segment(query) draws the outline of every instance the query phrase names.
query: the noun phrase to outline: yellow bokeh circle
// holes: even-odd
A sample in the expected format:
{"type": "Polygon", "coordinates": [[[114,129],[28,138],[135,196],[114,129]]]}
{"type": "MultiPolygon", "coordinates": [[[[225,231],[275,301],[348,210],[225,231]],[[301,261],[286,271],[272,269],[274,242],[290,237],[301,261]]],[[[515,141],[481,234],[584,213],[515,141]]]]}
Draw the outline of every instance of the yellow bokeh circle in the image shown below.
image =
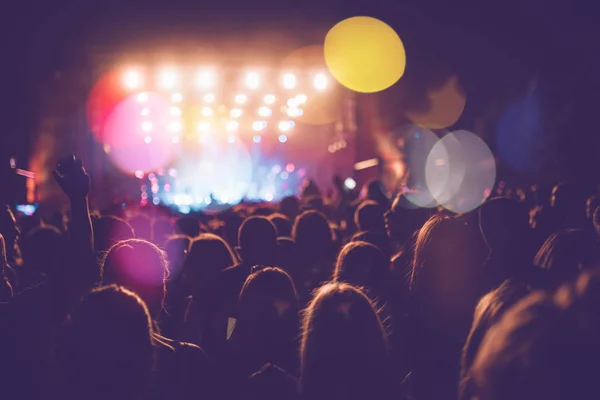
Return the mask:
{"type": "Polygon", "coordinates": [[[406,56],[404,46],[399,36],[389,25],[375,18],[363,16],[359,16],[343,20],[337,24],[327,33],[324,44],[324,50],[325,60],[332,75],[344,86],[357,92],[372,93],[381,91],[395,84],[404,74],[406,63],[406,56]]]}

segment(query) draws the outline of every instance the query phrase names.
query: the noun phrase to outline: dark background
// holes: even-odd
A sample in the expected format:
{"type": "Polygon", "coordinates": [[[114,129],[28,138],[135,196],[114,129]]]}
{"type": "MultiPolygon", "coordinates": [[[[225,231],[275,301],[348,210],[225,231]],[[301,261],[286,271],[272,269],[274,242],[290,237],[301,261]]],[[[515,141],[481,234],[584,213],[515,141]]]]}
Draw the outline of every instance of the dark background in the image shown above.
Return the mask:
{"type": "MultiPolygon", "coordinates": [[[[20,160],[26,158],[40,124],[40,89],[58,73],[67,74],[88,68],[90,49],[99,48],[125,52],[150,50],[160,46],[167,48],[182,43],[212,46],[221,42],[254,48],[258,51],[277,51],[280,47],[319,43],[327,29],[343,18],[356,15],[368,15],[382,19],[394,27],[404,41],[407,52],[407,70],[402,83],[380,95],[381,115],[392,125],[401,119],[398,99],[419,101],[428,87],[437,85],[451,74],[457,74],[467,94],[467,107],[458,125],[472,126],[474,120],[479,119],[489,126],[484,137],[494,150],[494,120],[506,105],[534,88],[539,95],[543,111],[544,137],[536,139],[543,155],[543,164],[532,177],[550,180],[560,178],[589,179],[595,176],[599,143],[597,128],[600,118],[597,108],[600,103],[600,33],[597,27],[597,13],[592,2],[572,2],[555,0],[459,1],[424,0],[418,1],[210,1],[106,1],[100,0],[10,1],[1,10],[2,69],[0,155],[2,159],[15,154],[20,160]]],[[[58,98],[67,94],[53,93],[58,98]]]]}

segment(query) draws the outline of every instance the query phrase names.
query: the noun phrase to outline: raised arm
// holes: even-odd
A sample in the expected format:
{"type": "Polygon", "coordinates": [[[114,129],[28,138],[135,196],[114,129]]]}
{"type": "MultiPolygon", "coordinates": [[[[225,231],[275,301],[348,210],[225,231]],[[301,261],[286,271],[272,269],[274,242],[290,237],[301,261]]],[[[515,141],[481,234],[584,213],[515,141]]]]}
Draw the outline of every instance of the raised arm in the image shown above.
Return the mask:
{"type": "Polygon", "coordinates": [[[80,159],[75,158],[75,156],[70,156],[60,160],[53,174],[55,179],[63,191],[69,199],[72,217],[71,223],[69,228],[70,242],[77,270],[72,272],[82,279],[88,285],[95,285],[99,280],[100,272],[94,254],[94,242],[92,226],[89,212],[88,197],[90,186],[90,179],[84,168],[80,159]]]}

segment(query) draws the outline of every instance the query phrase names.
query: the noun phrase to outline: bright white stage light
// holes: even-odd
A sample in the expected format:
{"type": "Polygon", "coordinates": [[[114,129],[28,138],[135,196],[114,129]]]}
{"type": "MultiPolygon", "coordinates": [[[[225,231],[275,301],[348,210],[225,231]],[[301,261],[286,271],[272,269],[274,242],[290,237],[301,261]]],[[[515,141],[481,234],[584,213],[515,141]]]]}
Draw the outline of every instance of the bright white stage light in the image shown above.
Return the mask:
{"type": "Polygon", "coordinates": [[[153,141],[152,140],[151,136],[147,136],[144,138],[144,142],[147,144],[149,144],[153,141]]]}
{"type": "Polygon", "coordinates": [[[307,95],[305,94],[298,94],[295,98],[298,104],[305,104],[307,101],[307,95]]]}
{"type": "Polygon", "coordinates": [[[211,126],[210,122],[206,121],[201,121],[203,122],[199,122],[197,126],[198,131],[203,133],[207,133],[211,130],[211,126]]]}
{"type": "Polygon", "coordinates": [[[260,77],[258,73],[255,72],[251,72],[246,75],[246,86],[250,89],[256,89],[259,87],[260,83],[260,77]]]}
{"type": "Polygon", "coordinates": [[[253,138],[253,142],[258,144],[259,143],[261,142],[261,136],[259,135],[255,135],[253,138]]]}
{"type": "Polygon", "coordinates": [[[153,127],[153,124],[149,121],[143,121],[141,125],[141,127],[142,131],[147,132],[151,131],[153,127]]]}
{"type": "Polygon", "coordinates": [[[353,178],[349,177],[344,181],[344,185],[348,190],[352,190],[356,188],[357,184],[355,180],[353,178]]]}
{"type": "Polygon", "coordinates": [[[181,109],[179,107],[173,106],[174,107],[170,107],[170,115],[173,116],[181,116],[181,109]]]}
{"type": "Polygon", "coordinates": [[[322,91],[326,89],[327,87],[327,78],[325,74],[323,73],[319,73],[315,75],[314,80],[314,86],[316,90],[322,91]]]}
{"type": "Polygon", "coordinates": [[[287,142],[287,136],[282,134],[282,135],[279,136],[279,141],[280,143],[284,143],[287,142]]]}
{"type": "Polygon", "coordinates": [[[236,103],[242,105],[240,104],[245,104],[247,100],[247,96],[244,94],[240,94],[242,93],[238,94],[237,94],[234,99],[236,103]]]}
{"type": "Polygon", "coordinates": [[[213,86],[215,82],[215,72],[209,69],[203,69],[198,73],[197,80],[197,84],[200,89],[207,89],[213,86]]]}
{"type": "Polygon", "coordinates": [[[172,121],[169,125],[169,130],[173,132],[177,132],[181,131],[182,127],[182,125],[180,121],[172,121]]]}
{"type": "Polygon", "coordinates": [[[159,76],[159,80],[160,86],[164,89],[173,89],[177,84],[178,78],[177,74],[174,70],[168,69],[166,69],[161,72],[159,76]]]}
{"type": "Polygon", "coordinates": [[[301,109],[293,107],[289,107],[286,112],[288,116],[294,118],[294,117],[298,117],[303,115],[303,111],[301,109]]]}
{"type": "Polygon", "coordinates": [[[288,107],[293,108],[294,108],[298,107],[299,103],[297,99],[295,98],[291,98],[293,99],[288,99],[286,104],[287,104],[288,107]]]}
{"type": "Polygon", "coordinates": [[[148,102],[149,98],[149,97],[148,93],[144,93],[146,92],[142,93],[139,93],[137,96],[137,101],[141,103],[143,103],[148,102]]]}
{"type": "Polygon", "coordinates": [[[276,97],[272,94],[268,94],[264,96],[264,100],[265,104],[271,105],[275,103],[276,99],[276,97]]]}
{"type": "Polygon", "coordinates": [[[141,86],[142,82],[142,77],[140,72],[136,70],[131,69],[127,71],[126,70],[124,77],[124,83],[127,88],[131,90],[133,90],[137,89],[141,86]]]}
{"type": "Polygon", "coordinates": [[[272,111],[269,107],[263,106],[259,108],[258,112],[259,116],[264,117],[268,117],[272,115],[272,111]]]}
{"type": "Polygon", "coordinates": [[[203,107],[201,111],[202,115],[206,117],[210,117],[214,115],[214,112],[212,108],[210,107],[203,107]]]}
{"type": "Polygon", "coordinates": [[[230,111],[230,116],[233,118],[239,118],[242,116],[243,112],[243,110],[238,108],[235,108],[230,111]]]}
{"type": "Polygon", "coordinates": [[[283,132],[287,132],[291,130],[294,126],[294,122],[292,121],[281,121],[278,125],[279,130],[283,132]]]}
{"type": "Polygon", "coordinates": [[[254,121],[252,127],[254,131],[261,131],[265,129],[267,125],[267,122],[265,121],[254,121]]]}
{"type": "Polygon", "coordinates": [[[215,94],[211,93],[206,93],[203,98],[206,103],[214,103],[216,99],[216,98],[215,94]]]}
{"type": "Polygon", "coordinates": [[[178,103],[182,101],[183,99],[183,95],[180,93],[173,93],[171,97],[172,101],[176,103],[178,103]]]}
{"type": "Polygon", "coordinates": [[[226,130],[232,132],[232,131],[236,131],[239,127],[239,122],[235,121],[228,121],[226,124],[226,130]]]}
{"type": "Polygon", "coordinates": [[[286,73],[283,77],[283,84],[284,88],[289,89],[294,89],[296,86],[296,78],[294,74],[290,73],[286,73]]]}

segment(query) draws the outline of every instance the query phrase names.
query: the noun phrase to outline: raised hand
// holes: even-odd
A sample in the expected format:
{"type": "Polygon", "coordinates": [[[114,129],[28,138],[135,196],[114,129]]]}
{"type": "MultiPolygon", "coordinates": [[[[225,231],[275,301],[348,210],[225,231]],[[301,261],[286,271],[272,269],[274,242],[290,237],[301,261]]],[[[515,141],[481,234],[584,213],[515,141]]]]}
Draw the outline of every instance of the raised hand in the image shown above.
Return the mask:
{"type": "Polygon", "coordinates": [[[53,171],[53,176],[65,194],[71,199],[86,198],[89,192],[90,186],[90,179],[84,168],[83,168],[81,160],[72,155],[60,160],[55,171],[53,171]]]}

